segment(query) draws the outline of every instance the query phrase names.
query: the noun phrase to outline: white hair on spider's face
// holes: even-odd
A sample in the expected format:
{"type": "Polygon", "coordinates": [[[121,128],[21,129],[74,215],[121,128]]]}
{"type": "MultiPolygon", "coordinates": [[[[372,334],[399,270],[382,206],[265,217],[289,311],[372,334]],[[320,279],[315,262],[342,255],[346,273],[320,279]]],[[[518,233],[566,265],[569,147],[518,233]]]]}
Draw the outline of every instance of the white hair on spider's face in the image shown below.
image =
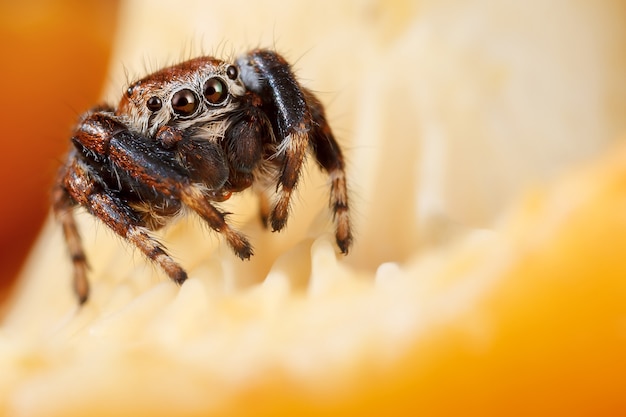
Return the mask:
{"type": "Polygon", "coordinates": [[[135,131],[143,135],[152,136],[163,126],[172,124],[183,129],[196,125],[211,122],[229,112],[236,110],[238,106],[232,99],[243,96],[247,89],[238,77],[233,77],[233,65],[223,61],[201,57],[166,68],[137,81],[129,86],[119,103],[116,115],[135,131]]]}

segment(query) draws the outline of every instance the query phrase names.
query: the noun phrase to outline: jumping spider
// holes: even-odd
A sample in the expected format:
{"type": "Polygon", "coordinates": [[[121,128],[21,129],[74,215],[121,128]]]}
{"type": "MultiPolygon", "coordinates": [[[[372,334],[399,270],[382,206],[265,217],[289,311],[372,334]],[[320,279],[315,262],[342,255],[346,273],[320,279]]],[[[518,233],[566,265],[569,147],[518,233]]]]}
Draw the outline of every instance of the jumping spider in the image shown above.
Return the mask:
{"type": "Polygon", "coordinates": [[[87,263],[73,213],[75,206],[81,206],[138,249],[179,285],[187,279],[186,271],[166,253],[165,248],[149,233],[162,227],[185,206],[195,212],[214,230],[221,233],[238,258],[247,259],[254,253],[247,238],[229,226],[225,214],[212,204],[227,200],[231,194],[251,187],[260,196],[260,219],[274,231],[282,230],[287,221],[292,193],[297,184],[307,151],[311,151],[319,165],[330,176],[330,203],[336,230],[336,241],[341,252],[347,254],[352,242],[343,156],[327,122],[322,105],[312,92],[301,86],[283,57],[270,50],[256,49],[229,63],[210,57],[200,57],[160,70],[130,85],[116,108],[105,106],[97,107],[83,114],[71,137],[72,146],[66,161],[59,173],[53,192],[53,210],[62,227],[74,268],[73,284],[80,303],[84,303],[88,298],[87,263]],[[276,195],[272,205],[269,194],[272,190],[276,195]]]}

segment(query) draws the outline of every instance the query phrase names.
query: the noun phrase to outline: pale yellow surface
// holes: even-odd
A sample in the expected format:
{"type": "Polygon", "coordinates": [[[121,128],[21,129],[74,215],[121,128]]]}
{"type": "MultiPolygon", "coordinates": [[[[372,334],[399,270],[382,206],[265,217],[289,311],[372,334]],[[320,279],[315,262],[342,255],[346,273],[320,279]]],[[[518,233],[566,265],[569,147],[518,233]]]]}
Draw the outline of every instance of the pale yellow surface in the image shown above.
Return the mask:
{"type": "Polygon", "coordinates": [[[346,258],[336,255],[326,202],[326,179],[309,164],[286,232],[278,235],[263,230],[256,220],[256,199],[247,193],[232,199],[225,207],[256,247],[255,259],[242,263],[195,217],[172,225],[161,237],[191,276],[180,290],[130,248],[86,215],[80,221],[91,266],[92,298],[79,310],[70,289],[71,270],[58,228],[50,222],[31,256],[0,332],[0,412],[14,416],[129,415],[394,415],[611,415],[626,411],[621,392],[624,385],[626,334],[626,150],[612,144],[626,129],[626,11],[620,2],[466,1],[265,2],[151,2],[138,0],[126,2],[106,96],[115,101],[126,81],[158,67],[203,52],[231,57],[249,47],[270,45],[287,55],[304,84],[318,92],[347,156],[356,231],[355,250],[346,258]],[[590,168],[573,168],[596,159],[590,168]]]}

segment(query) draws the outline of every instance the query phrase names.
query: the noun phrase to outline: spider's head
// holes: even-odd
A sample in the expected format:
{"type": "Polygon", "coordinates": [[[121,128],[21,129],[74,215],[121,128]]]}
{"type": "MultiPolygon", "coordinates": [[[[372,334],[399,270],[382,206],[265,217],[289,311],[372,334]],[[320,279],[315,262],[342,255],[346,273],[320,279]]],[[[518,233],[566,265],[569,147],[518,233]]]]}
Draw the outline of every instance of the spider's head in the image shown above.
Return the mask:
{"type": "Polygon", "coordinates": [[[130,85],[123,96],[117,108],[116,115],[124,117],[128,125],[138,132],[151,136],[162,126],[169,125],[184,129],[194,125],[206,124],[237,108],[238,104],[233,98],[239,97],[245,94],[245,88],[240,80],[237,67],[211,57],[200,57],[157,72],[130,85]]]}

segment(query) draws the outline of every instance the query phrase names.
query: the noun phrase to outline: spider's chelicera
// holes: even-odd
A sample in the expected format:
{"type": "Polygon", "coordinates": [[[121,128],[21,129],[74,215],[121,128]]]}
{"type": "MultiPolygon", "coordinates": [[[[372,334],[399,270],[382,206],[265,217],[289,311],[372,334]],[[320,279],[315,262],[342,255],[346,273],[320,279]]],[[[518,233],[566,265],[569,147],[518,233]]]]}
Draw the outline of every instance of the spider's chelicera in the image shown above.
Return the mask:
{"type": "Polygon", "coordinates": [[[87,263],[73,214],[75,206],[81,206],[159,265],[171,279],[180,285],[188,278],[185,270],[167,254],[165,249],[149,232],[160,228],[184,207],[193,210],[214,230],[221,234],[238,257],[246,260],[254,253],[248,240],[228,224],[226,217],[214,204],[228,199],[231,194],[251,187],[259,196],[261,221],[276,231],[283,229],[288,218],[290,201],[307,153],[311,152],[319,165],[330,176],[330,206],[333,213],[338,247],[346,255],[352,242],[343,156],[327,122],[322,105],[310,91],[300,85],[285,59],[273,51],[258,48],[229,63],[210,57],[200,57],[158,71],[130,85],[116,108],[101,105],[85,113],[73,132],[71,150],[59,174],[53,193],[53,210],[62,227],[74,266],[74,287],[80,302],[84,303],[88,296],[87,263]]]}

